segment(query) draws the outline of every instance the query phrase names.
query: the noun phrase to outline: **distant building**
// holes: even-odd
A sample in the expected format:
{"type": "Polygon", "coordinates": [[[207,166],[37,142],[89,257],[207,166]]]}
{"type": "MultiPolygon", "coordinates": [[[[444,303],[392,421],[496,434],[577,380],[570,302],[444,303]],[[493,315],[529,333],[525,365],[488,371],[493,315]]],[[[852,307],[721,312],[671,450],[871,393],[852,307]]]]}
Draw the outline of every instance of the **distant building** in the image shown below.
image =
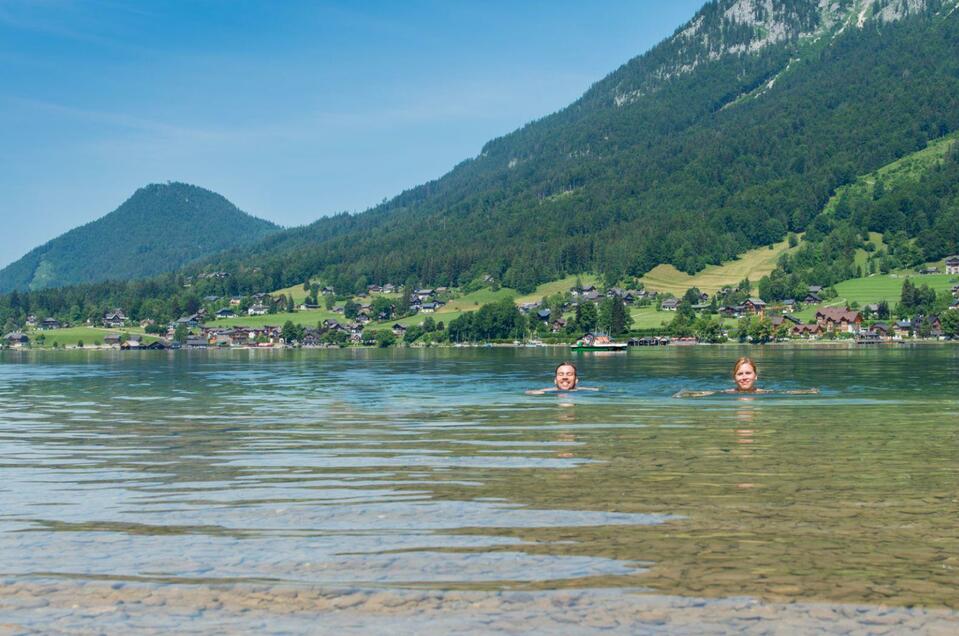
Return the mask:
{"type": "Polygon", "coordinates": [[[836,307],[826,307],[818,310],[816,314],[817,324],[825,331],[829,332],[852,333],[857,333],[861,330],[862,318],[860,312],[836,307]]]}
{"type": "Polygon", "coordinates": [[[959,255],[950,257],[945,260],[946,273],[952,275],[959,275],[959,255]]]}
{"type": "Polygon", "coordinates": [[[765,316],[766,303],[758,298],[748,298],[743,304],[744,309],[748,313],[757,315],[761,317],[765,316]]]}
{"type": "Polygon", "coordinates": [[[62,326],[59,320],[52,318],[48,317],[39,323],[38,328],[45,330],[58,329],[62,326]]]}
{"type": "Polygon", "coordinates": [[[680,301],[674,298],[670,298],[665,300],[661,303],[661,309],[664,311],[676,311],[679,305],[680,301]]]}
{"type": "Polygon", "coordinates": [[[265,315],[268,313],[268,309],[265,305],[257,303],[249,307],[247,312],[249,316],[260,315],[265,315]]]}
{"type": "Polygon", "coordinates": [[[103,325],[107,327],[121,327],[125,325],[128,319],[121,309],[113,309],[115,310],[106,312],[103,319],[103,325]]]}

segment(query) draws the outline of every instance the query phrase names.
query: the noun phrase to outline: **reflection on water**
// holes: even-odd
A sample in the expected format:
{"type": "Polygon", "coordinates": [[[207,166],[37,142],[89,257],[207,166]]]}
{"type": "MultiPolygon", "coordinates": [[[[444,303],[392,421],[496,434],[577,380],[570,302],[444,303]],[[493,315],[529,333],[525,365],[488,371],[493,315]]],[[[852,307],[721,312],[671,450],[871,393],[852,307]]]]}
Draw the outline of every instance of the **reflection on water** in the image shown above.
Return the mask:
{"type": "MultiPolygon", "coordinates": [[[[96,624],[59,607],[71,597],[114,608],[163,600],[162,618],[113,611],[116,622],[161,630],[189,621],[202,628],[202,613],[253,630],[257,624],[230,611],[302,612],[346,602],[368,629],[379,606],[434,612],[453,629],[469,627],[482,615],[509,622],[512,610],[545,602],[560,625],[568,606],[555,600],[575,593],[579,628],[612,620],[618,625],[702,598],[716,611],[686,625],[690,632],[731,629],[757,607],[809,626],[818,612],[871,616],[871,607],[922,607],[930,610],[891,610],[886,624],[906,626],[910,620],[954,622],[959,588],[958,525],[959,358],[955,348],[891,349],[760,350],[765,387],[787,389],[817,386],[821,395],[720,395],[694,400],[674,400],[675,391],[725,388],[736,348],[695,348],[578,359],[580,376],[603,391],[562,396],[524,396],[522,390],[546,383],[563,350],[405,351],[6,354],[0,362],[0,625],[17,609],[16,624],[65,630],[96,624]],[[507,602],[505,589],[529,594],[507,602]]],[[[271,631],[298,630],[296,620],[275,622],[271,631]]],[[[417,622],[388,624],[417,633],[417,622]]],[[[671,632],[684,629],[667,611],[671,632]]]]}

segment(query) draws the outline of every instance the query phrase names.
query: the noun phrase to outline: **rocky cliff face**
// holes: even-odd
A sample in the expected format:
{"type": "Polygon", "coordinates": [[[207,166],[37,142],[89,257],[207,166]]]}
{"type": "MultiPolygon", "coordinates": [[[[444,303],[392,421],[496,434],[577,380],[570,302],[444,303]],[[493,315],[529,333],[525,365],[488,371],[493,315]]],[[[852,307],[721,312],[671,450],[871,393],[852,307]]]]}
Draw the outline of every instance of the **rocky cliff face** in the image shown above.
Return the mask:
{"type": "Polygon", "coordinates": [[[657,90],[665,81],[689,73],[701,65],[727,56],[757,53],[771,46],[783,44],[795,46],[843,31],[847,28],[864,28],[871,23],[881,25],[921,12],[948,12],[956,10],[959,0],[714,0],[703,7],[692,20],[648,54],[629,63],[643,67],[643,73],[630,73],[631,79],[616,85],[611,96],[614,105],[621,107],[657,90]]]}

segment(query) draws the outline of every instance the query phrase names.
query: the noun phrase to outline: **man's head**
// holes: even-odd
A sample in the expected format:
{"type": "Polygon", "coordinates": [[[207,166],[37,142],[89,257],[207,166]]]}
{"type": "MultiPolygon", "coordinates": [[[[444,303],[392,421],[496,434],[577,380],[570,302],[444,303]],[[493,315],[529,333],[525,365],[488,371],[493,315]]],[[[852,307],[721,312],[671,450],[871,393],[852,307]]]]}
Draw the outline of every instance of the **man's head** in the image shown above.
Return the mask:
{"type": "Polygon", "coordinates": [[[554,382],[557,389],[562,390],[572,390],[576,388],[577,382],[577,373],[576,368],[571,362],[562,362],[556,369],[554,382]]]}

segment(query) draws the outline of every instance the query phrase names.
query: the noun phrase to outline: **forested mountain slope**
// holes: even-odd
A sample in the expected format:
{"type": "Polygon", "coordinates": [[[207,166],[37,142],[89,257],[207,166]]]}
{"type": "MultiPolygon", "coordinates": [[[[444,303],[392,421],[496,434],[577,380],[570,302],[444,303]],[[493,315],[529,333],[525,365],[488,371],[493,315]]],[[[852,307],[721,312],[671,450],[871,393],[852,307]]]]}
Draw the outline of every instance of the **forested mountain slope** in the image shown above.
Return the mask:
{"type": "Polygon", "coordinates": [[[872,2],[793,0],[722,0],[709,3],[672,37],[600,81],[570,107],[487,144],[480,153],[440,179],[415,188],[365,213],[333,217],[276,235],[254,248],[216,259],[209,265],[239,273],[255,268],[277,288],[317,274],[340,285],[413,279],[432,284],[454,283],[488,272],[521,291],[568,273],[593,270],[614,279],[625,273],[639,275],[663,262],[690,273],[730,258],[752,247],[781,240],[787,231],[803,231],[838,187],[959,127],[959,19],[954,0],[876,0],[872,2]]]}
{"type": "Polygon", "coordinates": [[[0,291],[38,289],[105,280],[127,280],[175,270],[199,258],[233,247],[251,244],[278,230],[278,226],[244,213],[220,195],[195,186],[179,183],[151,185],[140,189],[116,210],[97,220],[72,230],[35,249],[0,271],[0,291]]]}

